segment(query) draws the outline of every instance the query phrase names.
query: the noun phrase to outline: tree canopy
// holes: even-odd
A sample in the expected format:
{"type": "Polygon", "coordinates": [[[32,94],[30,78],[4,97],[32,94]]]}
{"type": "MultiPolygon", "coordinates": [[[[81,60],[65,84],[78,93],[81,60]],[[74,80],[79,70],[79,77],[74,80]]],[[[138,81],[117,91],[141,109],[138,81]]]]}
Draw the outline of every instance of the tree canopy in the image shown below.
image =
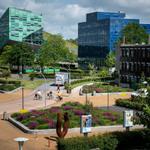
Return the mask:
{"type": "Polygon", "coordinates": [[[17,44],[10,45],[6,45],[3,50],[2,54],[0,56],[0,63],[5,65],[9,65],[10,67],[10,69],[13,65],[18,66],[18,70],[19,70],[19,66],[26,66],[24,65],[32,66],[34,59],[34,52],[29,45],[28,45],[24,43],[15,43],[17,44]]]}
{"type": "Polygon", "coordinates": [[[75,59],[75,58],[74,54],[69,51],[65,44],[65,42],[62,37],[61,35],[55,35],[49,34],[51,35],[47,36],[42,46],[41,47],[39,54],[39,62],[41,66],[52,66],[56,64],[57,62],[62,61],[74,61],[75,59]]]}
{"type": "Polygon", "coordinates": [[[110,68],[115,66],[115,61],[116,57],[115,56],[115,52],[110,52],[106,57],[106,58],[105,62],[107,67],[110,68]]]}
{"type": "Polygon", "coordinates": [[[131,23],[129,24],[123,28],[122,33],[122,40],[124,36],[126,40],[126,44],[133,44],[137,43],[141,44],[142,42],[147,43],[148,39],[148,35],[143,27],[136,23],[131,23]]]}

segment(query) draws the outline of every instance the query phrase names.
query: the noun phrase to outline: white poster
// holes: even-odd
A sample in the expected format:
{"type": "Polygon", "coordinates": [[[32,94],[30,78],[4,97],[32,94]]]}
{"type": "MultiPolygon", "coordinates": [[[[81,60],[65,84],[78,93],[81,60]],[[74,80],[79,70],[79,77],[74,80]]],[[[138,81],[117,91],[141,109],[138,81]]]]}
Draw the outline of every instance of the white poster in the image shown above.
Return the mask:
{"type": "Polygon", "coordinates": [[[81,118],[81,125],[80,129],[81,133],[87,133],[91,132],[92,120],[92,115],[82,115],[81,118]]]}
{"type": "Polygon", "coordinates": [[[127,127],[132,127],[133,125],[133,110],[128,110],[130,111],[124,111],[124,125],[122,126],[127,127]]]}

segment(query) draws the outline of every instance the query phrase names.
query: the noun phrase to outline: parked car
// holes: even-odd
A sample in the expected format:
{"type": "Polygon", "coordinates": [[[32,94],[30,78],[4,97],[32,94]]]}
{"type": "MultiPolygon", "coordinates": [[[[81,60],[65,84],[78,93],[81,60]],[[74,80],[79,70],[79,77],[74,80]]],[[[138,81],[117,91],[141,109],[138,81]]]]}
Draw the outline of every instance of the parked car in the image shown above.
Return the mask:
{"type": "Polygon", "coordinates": [[[134,92],[132,92],[131,97],[134,98],[140,96],[138,97],[143,97],[143,98],[147,97],[148,93],[147,89],[145,88],[141,88],[143,89],[140,89],[134,92]]]}

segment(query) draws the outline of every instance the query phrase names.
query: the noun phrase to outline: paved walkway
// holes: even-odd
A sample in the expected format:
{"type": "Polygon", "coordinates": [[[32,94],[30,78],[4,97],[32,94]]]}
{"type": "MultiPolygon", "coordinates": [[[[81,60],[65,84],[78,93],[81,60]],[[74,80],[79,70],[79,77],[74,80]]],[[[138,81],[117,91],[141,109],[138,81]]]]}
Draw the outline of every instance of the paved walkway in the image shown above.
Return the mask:
{"type": "MultiPolygon", "coordinates": [[[[8,122],[6,121],[0,120],[0,150],[14,150],[18,149],[18,145],[17,144],[13,139],[21,136],[29,138],[29,141],[26,142],[24,146],[24,150],[56,150],[56,142],[51,142],[51,146],[50,149],[47,145],[47,141],[44,137],[49,135],[50,136],[56,136],[56,133],[51,133],[47,135],[32,135],[26,134],[21,131],[8,122]]],[[[64,97],[63,101],[57,103],[53,100],[47,100],[46,103],[47,106],[61,105],[63,103],[69,101],[78,101],[82,103],[85,103],[85,96],[79,96],[79,91],[82,86],[75,88],[72,92],[69,97],[64,97]]],[[[2,114],[4,110],[5,111],[10,112],[15,112],[20,110],[21,106],[21,99],[12,101],[5,102],[0,104],[0,114],[2,114]]],[[[43,107],[45,106],[45,101],[43,100],[39,101],[33,100],[33,92],[32,94],[25,98],[25,108],[28,109],[33,109],[43,107]]],[[[88,99],[92,102],[94,106],[107,106],[107,96],[106,94],[104,95],[92,96],[88,95],[88,99]]],[[[112,127],[106,128],[108,127],[103,127],[102,129],[96,130],[94,129],[89,135],[107,132],[119,130],[124,130],[121,125],[121,127],[112,128],[112,127]]],[[[114,94],[110,94],[109,100],[109,104],[112,105],[114,104],[116,99],[120,97],[122,95],[114,94]]],[[[78,136],[82,136],[79,131],[79,129],[74,129],[74,130],[70,132],[71,131],[68,132],[67,137],[78,136]]],[[[47,85],[47,91],[50,90],[55,90],[56,92],[56,87],[52,85],[51,86],[47,85]]],[[[40,87],[40,90],[44,90],[45,86],[44,85],[40,87]]],[[[60,90],[66,94],[62,86],[60,90]]],[[[131,96],[127,94],[126,96],[122,96],[125,98],[131,96]]]]}
{"type": "MultiPolygon", "coordinates": [[[[28,110],[39,108],[44,108],[56,103],[56,101],[57,87],[53,85],[53,83],[51,82],[49,83],[47,83],[40,86],[29,94],[29,95],[24,98],[24,108],[28,110]],[[40,90],[42,93],[43,98],[40,100],[34,100],[34,95],[37,90],[40,90]],[[46,93],[49,92],[50,91],[54,91],[53,93],[54,97],[55,98],[51,100],[47,98],[46,97],[46,101],[45,99],[46,93]],[[46,92],[45,91],[46,89],[46,92]]],[[[0,102],[0,114],[1,114],[6,111],[6,112],[10,113],[20,111],[18,110],[22,109],[22,99],[17,99],[12,101],[10,100],[11,101],[6,101],[0,102]]],[[[64,93],[65,91],[63,85],[61,88],[60,86],[61,93],[64,93]]],[[[21,90],[20,93],[21,95],[21,90]]]]}

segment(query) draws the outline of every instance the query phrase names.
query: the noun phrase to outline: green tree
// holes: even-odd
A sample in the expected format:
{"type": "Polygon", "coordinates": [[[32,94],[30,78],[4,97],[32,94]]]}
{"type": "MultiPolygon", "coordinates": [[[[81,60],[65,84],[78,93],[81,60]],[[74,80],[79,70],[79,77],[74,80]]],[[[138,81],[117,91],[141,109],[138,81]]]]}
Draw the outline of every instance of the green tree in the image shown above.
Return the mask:
{"type": "Polygon", "coordinates": [[[116,57],[115,56],[115,52],[110,52],[106,57],[106,61],[105,62],[107,67],[110,68],[115,66],[115,61],[116,57]]]}
{"type": "Polygon", "coordinates": [[[147,43],[148,41],[148,35],[143,27],[142,28],[139,24],[135,23],[131,23],[126,26],[125,27],[122,31],[122,40],[124,36],[126,40],[126,44],[132,44],[139,43],[141,44],[142,42],[147,43]]]}
{"type": "Polygon", "coordinates": [[[99,72],[98,75],[99,76],[103,78],[103,77],[107,77],[109,74],[108,68],[104,67],[102,67],[99,72]]]}
{"type": "Polygon", "coordinates": [[[88,66],[89,74],[91,77],[95,76],[96,74],[96,70],[94,64],[89,64],[88,66]]]}
{"type": "Polygon", "coordinates": [[[144,125],[145,126],[150,129],[150,106],[146,105],[144,108],[142,113],[140,114],[139,115],[140,119],[140,123],[144,125]]]}
{"type": "Polygon", "coordinates": [[[62,37],[61,35],[50,35],[52,34],[48,35],[43,44],[40,50],[39,55],[39,62],[41,67],[48,66],[54,66],[58,63],[57,62],[69,60],[71,61],[75,61],[73,60],[75,59],[72,53],[70,52],[69,51],[67,47],[66,46],[65,42],[62,37]]]}
{"type": "Polygon", "coordinates": [[[10,75],[11,74],[10,70],[8,66],[1,66],[0,69],[0,77],[3,77],[7,79],[10,75]]]}
{"type": "Polygon", "coordinates": [[[23,71],[24,70],[24,66],[29,65],[27,66],[31,66],[33,64],[34,58],[34,52],[29,45],[28,45],[24,43],[15,43],[17,44],[9,45],[5,46],[1,55],[0,56],[0,61],[1,59],[0,63],[6,65],[10,66],[11,69],[13,65],[18,66],[18,72],[19,70],[19,66],[22,66],[23,71]]]}

